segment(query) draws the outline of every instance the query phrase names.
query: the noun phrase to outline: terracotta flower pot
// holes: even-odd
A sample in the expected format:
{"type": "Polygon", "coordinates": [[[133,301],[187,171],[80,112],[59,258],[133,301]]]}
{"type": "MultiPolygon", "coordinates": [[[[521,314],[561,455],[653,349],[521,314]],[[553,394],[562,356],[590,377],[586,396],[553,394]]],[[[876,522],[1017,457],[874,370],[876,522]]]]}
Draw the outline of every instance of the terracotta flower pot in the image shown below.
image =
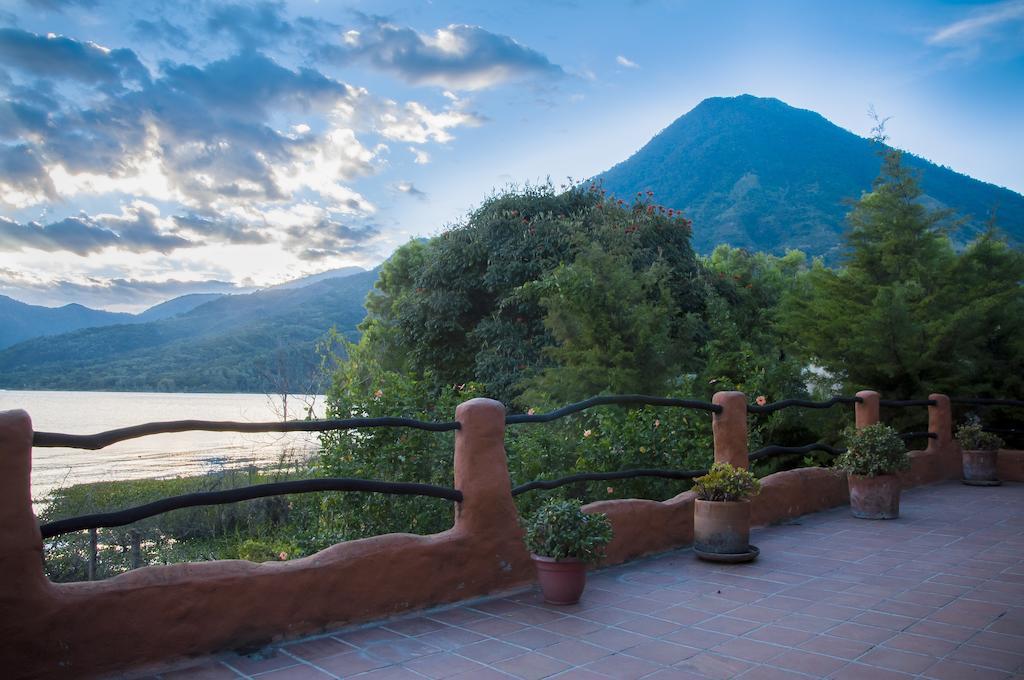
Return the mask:
{"type": "Polygon", "coordinates": [[[750,521],[750,501],[708,501],[696,499],[695,503],[694,516],[694,547],[698,550],[709,553],[728,554],[749,553],[750,521]]]}
{"type": "Polygon", "coordinates": [[[963,479],[967,481],[997,481],[997,458],[998,450],[962,450],[963,479]]]}
{"type": "Polygon", "coordinates": [[[584,590],[586,581],[586,564],[580,560],[572,559],[556,560],[548,557],[531,554],[537,573],[544,599],[548,603],[558,605],[570,605],[578,602],[584,590]]]}
{"type": "Polygon", "coordinates": [[[873,476],[863,476],[850,473],[848,477],[851,511],[855,517],[866,519],[897,519],[899,515],[900,482],[898,476],[889,474],[873,476]]]}

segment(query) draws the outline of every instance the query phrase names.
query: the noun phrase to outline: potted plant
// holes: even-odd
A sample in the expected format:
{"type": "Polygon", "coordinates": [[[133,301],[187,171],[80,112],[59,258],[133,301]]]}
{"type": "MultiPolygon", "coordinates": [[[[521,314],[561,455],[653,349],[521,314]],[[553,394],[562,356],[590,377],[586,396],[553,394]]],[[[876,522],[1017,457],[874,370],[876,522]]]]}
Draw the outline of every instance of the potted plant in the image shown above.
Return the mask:
{"type": "Polygon", "coordinates": [[[879,423],[860,428],[850,427],[842,432],[848,449],[836,459],[836,467],[847,472],[852,513],[855,517],[867,519],[895,519],[899,514],[900,481],[895,473],[909,469],[910,461],[905,444],[892,427],[879,423]]]}
{"type": "Polygon", "coordinates": [[[757,549],[749,544],[751,510],[749,499],[760,491],[760,483],[747,469],[733,467],[730,463],[720,462],[714,464],[706,475],[695,479],[693,490],[697,495],[694,508],[694,549],[699,558],[715,561],[742,562],[754,559],[758,553],[757,549]]]}
{"type": "Polygon", "coordinates": [[[956,438],[962,449],[963,483],[970,485],[992,486],[1000,484],[997,474],[998,451],[1004,444],[1003,440],[995,434],[984,432],[980,423],[975,417],[957,428],[956,438]]]}
{"type": "Polygon", "coordinates": [[[547,500],[524,524],[526,544],[536,567],[544,599],[548,603],[559,605],[575,604],[580,598],[585,586],[587,564],[599,561],[604,553],[604,549],[612,538],[612,526],[606,515],[601,513],[585,513],[579,500],[556,499],[547,500]]]}

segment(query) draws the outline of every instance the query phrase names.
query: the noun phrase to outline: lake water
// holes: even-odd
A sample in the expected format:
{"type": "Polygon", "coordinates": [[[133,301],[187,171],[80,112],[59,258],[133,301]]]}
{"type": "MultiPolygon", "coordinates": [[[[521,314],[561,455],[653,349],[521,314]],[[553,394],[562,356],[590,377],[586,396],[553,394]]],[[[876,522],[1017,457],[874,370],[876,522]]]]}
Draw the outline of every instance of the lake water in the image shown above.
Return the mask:
{"type": "MultiPolygon", "coordinates": [[[[199,474],[224,468],[275,463],[283,457],[302,458],[315,451],[318,445],[318,435],[314,433],[276,433],[184,432],[148,436],[117,443],[97,451],[63,448],[37,448],[33,450],[32,491],[34,501],[41,501],[54,488],[85,482],[199,474]]],[[[282,395],[27,391],[0,391],[0,410],[23,409],[30,413],[35,431],[86,434],[150,422],[191,419],[259,422],[283,420],[284,411],[282,395]]],[[[294,419],[305,417],[307,406],[312,406],[315,417],[323,417],[323,397],[294,395],[287,399],[287,418],[294,419]]]]}

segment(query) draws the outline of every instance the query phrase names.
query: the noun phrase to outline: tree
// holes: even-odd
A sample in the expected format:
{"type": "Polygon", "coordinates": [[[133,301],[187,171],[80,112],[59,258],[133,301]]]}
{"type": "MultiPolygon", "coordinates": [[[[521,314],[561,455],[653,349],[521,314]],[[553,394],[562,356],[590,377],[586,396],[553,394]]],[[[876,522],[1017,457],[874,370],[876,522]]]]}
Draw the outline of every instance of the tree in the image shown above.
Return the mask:
{"type": "Polygon", "coordinates": [[[1021,303],[1022,259],[992,232],[982,236],[962,254],[955,253],[945,231],[951,217],[947,211],[927,209],[917,178],[902,165],[899,150],[885,149],[880,174],[869,193],[863,194],[848,216],[847,252],[842,270],[830,270],[817,261],[800,284],[785,300],[783,326],[796,352],[842,379],[848,389],[874,388],[893,398],[917,397],[935,390],[967,394],[985,385],[1015,392],[1014,377],[980,374],[984,365],[1018,366],[1021,355],[1018,339],[1024,318],[1019,312],[1021,303]],[[996,305],[986,302],[995,295],[996,305]]]}
{"type": "MultiPolygon", "coordinates": [[[[447,385],[476,381],[486,385],[487,394],[513,404],[533,377],[571,356],[550,351],[561,342],[556,336],[559,313],[564,320],[573,301],[560,300],[559,281],[593,267],[622,268],[623,280],[646,276],[659,261],[658,285],[650,285],[641,293],[661,299],[644,301],[662,305],[664,330],[677,352],[694,354],[693,315],[704,308],[704,284],[700,266],[690,246],[690,223],[680,215],[652,203],[644,194],[631,204],[606,198],[596,185],[557,193],[549,186],[507,192],[490,198],[464,222],[425,243],[406,244],[383,266],[377,288],[367,304],[368,314],[360,346],[387,370],[405,370],[420,378],[430,375],[436,391],[447,385]],[[532,285],[562,268],[561,279],[551,279],[543,295],[532,285]],[[595,248],[615,255],[618,261],[599,263],[593,254],[583,255],[595,248]]],[[[591,313],[621,316],[621,308],[604,307],[591,313]]]]}

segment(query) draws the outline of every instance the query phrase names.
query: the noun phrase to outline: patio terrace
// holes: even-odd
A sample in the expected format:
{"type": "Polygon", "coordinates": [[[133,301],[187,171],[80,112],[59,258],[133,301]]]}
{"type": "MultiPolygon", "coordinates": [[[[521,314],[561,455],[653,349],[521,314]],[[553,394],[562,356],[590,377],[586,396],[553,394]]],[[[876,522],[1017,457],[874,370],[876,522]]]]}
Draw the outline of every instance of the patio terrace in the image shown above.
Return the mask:
{"type": "Polygon", "coordinates": [[[953,680],[1024,677],[1024,483],[982,488],[947,482],[905,490],[898,521],[856,520],[845,506],[803,516],[753,531],[753,541],[762,550],[758,561],[744,565],[716,565],[698,561],[690,549],[676,550],[592,573],[581,604],[568,607],[546,606],[535,588],[309,638],[264,649],[252,657],[233,653],[207,658],[147,677],[209,679],[258,678],[264,680],[347,678],[531,678],[587,679],[626,678],[927,678],[953,680]]]}

